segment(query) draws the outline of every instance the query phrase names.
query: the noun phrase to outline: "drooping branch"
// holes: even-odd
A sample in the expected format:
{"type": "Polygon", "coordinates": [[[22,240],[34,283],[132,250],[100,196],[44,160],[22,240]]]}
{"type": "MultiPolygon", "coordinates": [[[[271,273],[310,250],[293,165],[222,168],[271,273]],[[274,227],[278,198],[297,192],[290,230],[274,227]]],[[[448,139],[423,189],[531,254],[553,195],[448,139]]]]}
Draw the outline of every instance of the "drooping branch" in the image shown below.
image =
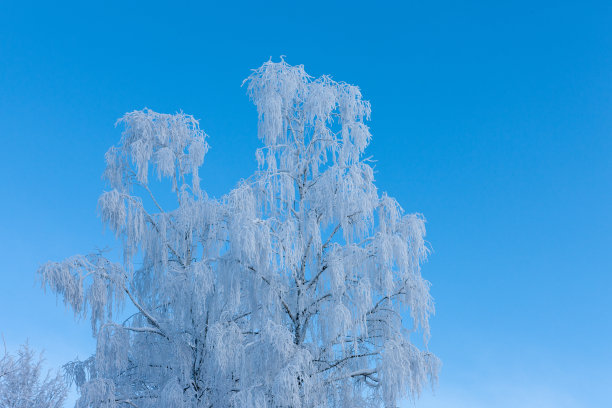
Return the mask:
{"type": "Polygon", "coordinates": [[[123,289],[130,299],[133,304],[147,319],[155,328],[157,328],[161,335],[169,340],[169,337],[165,333],[161,326],[155,318],[143,308],[128,289],[125,285],[123,289]]]}

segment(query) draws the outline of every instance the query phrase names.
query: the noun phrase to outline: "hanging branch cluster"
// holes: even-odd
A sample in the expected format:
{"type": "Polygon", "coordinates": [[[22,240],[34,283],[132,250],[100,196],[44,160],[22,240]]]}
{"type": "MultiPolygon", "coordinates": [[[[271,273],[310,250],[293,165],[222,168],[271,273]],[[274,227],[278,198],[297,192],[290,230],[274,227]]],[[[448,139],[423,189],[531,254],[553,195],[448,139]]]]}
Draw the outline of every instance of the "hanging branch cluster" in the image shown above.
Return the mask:
{"type": "Polygon", "coordinates": [[[405,214],[395,199],[376,191],[372,166],[362,157],[371,137],[366,123],[371,110],[357,87],[324,77],[313,79],[300,67],[281,62],[267,62],[244,81],[259,114],[258,135],[264,145],[257,150],[258,171],[220,199],[209,198],[200,190],[198,170],[208,149],[207,138],[192,115],[162,115],[148,110],[127,113],[119,122],[126,127],[120,143],[107,152],[105,177],[111,187],[98,200],[102,219],[123,242],[123,264],[113,263],[98,253],[44,265],[39,271],[44,284],[63,297],[79,317],[89,314],[97,342],[97,352],[89,360],[72,362],[66,367],[81,391],[78,407],[319,407],[394,406],[399,398],[418,394],[424,385],[437,378],[438,358],[413,346],[409,334],[420,330],[426,342],[429,335],[428,317],[434,312],[428,282],[421,277],[420,266],[426,256],[424,219],[418,214],[405,214]],[[177,202],[174,210],[164,210],[149,183],[150,172],[169,180],[177,202]],[[116,318],[117,311],[134,310],[126,320],[116,318]]]}

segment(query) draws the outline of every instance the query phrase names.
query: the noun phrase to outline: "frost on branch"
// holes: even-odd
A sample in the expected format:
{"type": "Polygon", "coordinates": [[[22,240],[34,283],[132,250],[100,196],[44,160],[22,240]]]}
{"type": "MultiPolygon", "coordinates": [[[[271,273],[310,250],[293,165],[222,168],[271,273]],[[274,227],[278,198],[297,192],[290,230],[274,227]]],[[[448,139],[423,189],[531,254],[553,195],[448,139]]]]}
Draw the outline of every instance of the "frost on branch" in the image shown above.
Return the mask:
{"type": "Polygon", "coordinates": [[[65,379],[61,374],[48,372],[44,375],[42,368],[43,364],[42,353],[38,357],[26,342],[15,354],[6,353],[6,347],[0,359],[0,407],[5,408],[58,408],[62,407],[67,395],[68,389],[65,379]]]}
{"type": "Polygon", "coordinates": [[[367,122],[371,109],[357,87],[325,77],[313,79],[301,67],[268,61],[245,80],[259,117],[258,135],[263,144],[256,152],[258,171],[221,198],[213,199],[200,192],[198,170],[208,149],[206,137],[192,115],[163,115],[147,110],[128,113],[119,122],[125,129],[119,144],[107,151],[105,176],[111,188],[98,199],[101,218],[123,243],[123,265],[110,262],[101,254],[77,256],[60,263],[48,263],[39,270],[43,283],[63,298],[79,317],[90,316],[98,341],[95,357],[67,364],[67,370],[81,390],[80,407],[316,407],[395,406],[400,398],[418,395],[424,386],[436,380],[440,361],[428,351],[416,348],[410,335],[420,333],[426,345],[429,335],[429,318],[434,310],[428,283],[420,274],[426,255],[424,219],[418,214],[406,214],[394,199],[376,189],[372,167],[363,156],[371,137],[367,122]],[[173,209],[161,205],[149,183],[151,174],[170,181],[172,194],[177,198],[173,209]],[[125,303],[133,313],[126,319],[116,318],[125,303]]]}

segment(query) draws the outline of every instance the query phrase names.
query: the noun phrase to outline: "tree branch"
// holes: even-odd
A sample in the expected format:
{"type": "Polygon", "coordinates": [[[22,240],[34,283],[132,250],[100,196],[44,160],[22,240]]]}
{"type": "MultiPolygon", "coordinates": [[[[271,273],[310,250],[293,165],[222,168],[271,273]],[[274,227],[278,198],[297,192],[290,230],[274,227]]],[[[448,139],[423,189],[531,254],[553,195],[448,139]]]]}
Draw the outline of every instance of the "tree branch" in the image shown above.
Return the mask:
{"type": "MultiPolygon", "coordinates": [[[[296,323],[296,319],[292,313],[291,312],[289,307],[280,294],[280,293],[276,292],[277,295],[286,313],[287,313],[290,318],[292,322],[296,323]]],[[[267,278],[260,274],[258,274],[254,267],[250,266],[247,266],[247,269],[251,270],[253,272],[257,275],[271,288],[273,288],[270,281],[267,278]]]]}
{"type": "Polygon", "coordinates": [[[313,361],[323,362],[329,365],[330,366],[326,368],[319,371],[317,373],[321,373],[329,370],[334,368],[343,363],[354,358],[359,358],[372,356],[381,354],[378,352],[372,352],[368,353],[365,353],[357,355],[353,355],[347,356],[341,359],[334,362],[333,364],[326,361],[316,360],[313,361]]]}
{"type": "Polygon", "coordinates": [[[169,340],[169,338],[164,332],[160,325],[154,317],[150,314],[139,304],[131,293],[124,284],[124,290],[132,302],[136,307],[147,319],[151,324],[157,328],[162,336],[169,340]]]}

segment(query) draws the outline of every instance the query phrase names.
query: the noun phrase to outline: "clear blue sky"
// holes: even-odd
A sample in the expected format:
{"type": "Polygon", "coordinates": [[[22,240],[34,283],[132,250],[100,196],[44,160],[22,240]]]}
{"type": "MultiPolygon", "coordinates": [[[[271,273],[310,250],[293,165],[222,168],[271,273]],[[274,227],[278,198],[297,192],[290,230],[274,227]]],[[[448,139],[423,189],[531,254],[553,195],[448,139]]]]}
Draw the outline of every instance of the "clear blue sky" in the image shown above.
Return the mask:
{"type": "Polygon", "coordinates": [[[218,197],[255,168],[256,112],[240,85],[249,72],[270,57],[285,55],[290,64],[304,64],[311,75],[331,74],[335,79],[359,85],[373,108],[371,126],[374,137],[368,152],[376,158],[378,187],[396,197],[406,210],[422,212],[428,220],[428,239],[434,250],[424,270],[437,304],[430,347],[444,363],[435,397],[428,391],[414,406],[431,408],[612,407],[612,189],[612,2],[517,1],[403,2],[403,6],[373,6],[373,2],[279,2],[211,3],[101,2],[29,2],[4,0],[0,5],[0,172],[3,178],[0,205],[0,329],[12,349],[28,338],[33,346],[46,349],[51,366],[94,351],[87,323],[74,324],[71,314],[34,284],[37,265],[108,245],[117,246],[96,217],[96,200],[102,189],[103,153],[121,136],[113,122],[125,112],[146,107],[169,114],[181,109],[199,118],[213,145],[201,172],[203,188],[218,197]]]}

